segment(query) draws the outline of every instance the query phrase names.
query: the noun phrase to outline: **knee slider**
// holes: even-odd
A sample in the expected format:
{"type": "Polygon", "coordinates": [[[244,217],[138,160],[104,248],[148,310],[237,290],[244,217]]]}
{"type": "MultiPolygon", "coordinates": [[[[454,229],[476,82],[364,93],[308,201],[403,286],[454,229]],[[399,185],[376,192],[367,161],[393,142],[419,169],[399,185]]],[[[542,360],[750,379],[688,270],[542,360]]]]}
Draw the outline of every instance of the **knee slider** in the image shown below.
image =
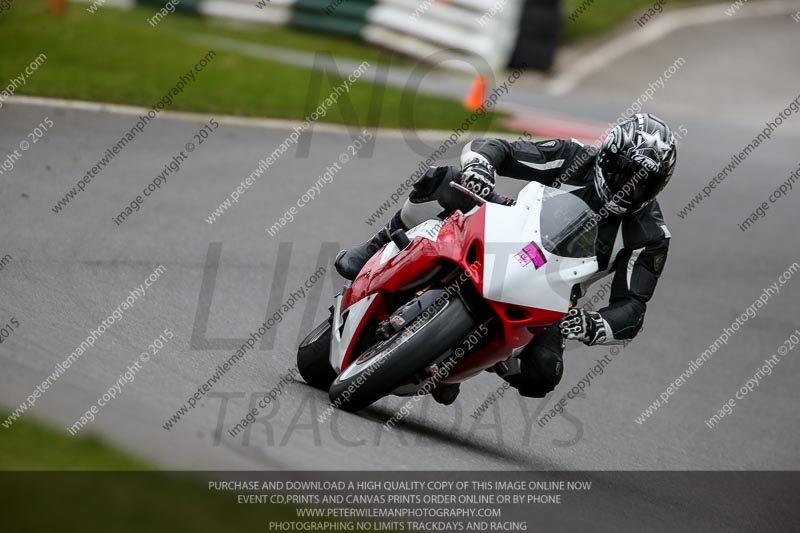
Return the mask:
{"type": "Polygon", "coordinates": [[[563,374],[563,360],[561,354],[551,350],[539,348],[531,357],[522,358],[521,363],[521,369],[522,375],[530,380],[540,382],[544,385],[550,386],[548,392],[554,389],[561,381],[563,374]]]}

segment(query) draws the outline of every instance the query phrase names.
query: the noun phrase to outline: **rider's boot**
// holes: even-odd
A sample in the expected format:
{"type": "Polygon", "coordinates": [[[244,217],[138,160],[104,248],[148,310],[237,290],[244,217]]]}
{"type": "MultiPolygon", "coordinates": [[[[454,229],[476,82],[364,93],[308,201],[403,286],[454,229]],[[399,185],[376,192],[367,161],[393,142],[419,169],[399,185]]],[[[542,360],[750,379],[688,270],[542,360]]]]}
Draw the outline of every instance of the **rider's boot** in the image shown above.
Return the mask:
{"type": "Polygon", "coordinates": [[[450,405],[455,402],[456,399],[460,392],[460,384],[452,384],[438,387],[430,393],[436,402],[446,406],[450,405]]]}
{"type": "Polygon", "coordinates": [[[368,260],[383,246],[391,241],[391,233],[399,228],[406,229],[400,220],[400,213],[399,211],[388,224],[367,241],[348,250],[344,250],[340,251],[335,260],[334,265],[338,273],[344,278],[348,280],[354,280],[368,260]]]}

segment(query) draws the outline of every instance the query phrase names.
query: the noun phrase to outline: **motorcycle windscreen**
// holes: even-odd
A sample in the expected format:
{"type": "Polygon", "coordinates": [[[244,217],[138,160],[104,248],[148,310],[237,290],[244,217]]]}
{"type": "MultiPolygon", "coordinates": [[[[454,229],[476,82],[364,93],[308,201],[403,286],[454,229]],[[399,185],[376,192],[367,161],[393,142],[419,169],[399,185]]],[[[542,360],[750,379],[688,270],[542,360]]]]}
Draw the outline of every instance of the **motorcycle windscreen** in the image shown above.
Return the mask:
{"type": "Polygon", "coordinates": [[[595,214],[584,201],[572,194],[543,194],[540,220],[541,242],[546,251],[561,257],[570,258],[586,258],[595,256],[595,246],[597,234],[597,222],[595,214]]]}

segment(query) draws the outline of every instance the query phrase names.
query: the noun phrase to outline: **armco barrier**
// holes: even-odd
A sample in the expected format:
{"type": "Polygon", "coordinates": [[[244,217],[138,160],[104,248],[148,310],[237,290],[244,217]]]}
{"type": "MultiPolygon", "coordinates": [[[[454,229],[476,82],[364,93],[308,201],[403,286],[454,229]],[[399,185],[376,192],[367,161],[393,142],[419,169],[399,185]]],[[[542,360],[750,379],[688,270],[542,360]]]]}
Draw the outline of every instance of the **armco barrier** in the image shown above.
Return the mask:
{"type": "MultiPolygon", "coordinates": [[[[448,66],[475,71],[470,65],[487,65],[493,70],[523,66],[544,70],[549,69],[553,62],[561,20],[558,0],[182,0],[174,6],[178,12],[296,27],[326,33],[352,37],[414,57],[422,59],[437,53],[437,59],[448,58],[459,60],[448,66]]],[[[166,4],[168,0],[108,0],[105,7],[139,4],[157,8],[166,4]]]]}

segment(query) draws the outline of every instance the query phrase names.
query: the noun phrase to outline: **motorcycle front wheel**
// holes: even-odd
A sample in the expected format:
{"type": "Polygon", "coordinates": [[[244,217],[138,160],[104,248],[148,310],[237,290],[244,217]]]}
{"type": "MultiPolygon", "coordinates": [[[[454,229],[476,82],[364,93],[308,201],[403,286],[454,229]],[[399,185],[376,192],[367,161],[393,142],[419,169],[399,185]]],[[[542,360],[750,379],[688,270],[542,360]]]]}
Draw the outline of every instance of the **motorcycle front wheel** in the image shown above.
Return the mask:
{"type": "Polygon", "coordinates": [[[329,360],[332,332],[330,321],[325,321],[314,329],[301,343],[297,352],[297,367],[301,376],[308,385],[324,391],[328,390],[337,375],[329,360]]]}
{"type": "Polygon", "coordinates": [[[426,313],[390,338],[375,345],[364,352],[333,381],[329,391],[330,400],[333,405],[344,410],[354,412],[364,408],[390,393],[398,387],[434,363],[448,350],[452,348],[474,328],[474,321],[462,301],[458,297],[450,299],[438,309],[426,313]]]}

